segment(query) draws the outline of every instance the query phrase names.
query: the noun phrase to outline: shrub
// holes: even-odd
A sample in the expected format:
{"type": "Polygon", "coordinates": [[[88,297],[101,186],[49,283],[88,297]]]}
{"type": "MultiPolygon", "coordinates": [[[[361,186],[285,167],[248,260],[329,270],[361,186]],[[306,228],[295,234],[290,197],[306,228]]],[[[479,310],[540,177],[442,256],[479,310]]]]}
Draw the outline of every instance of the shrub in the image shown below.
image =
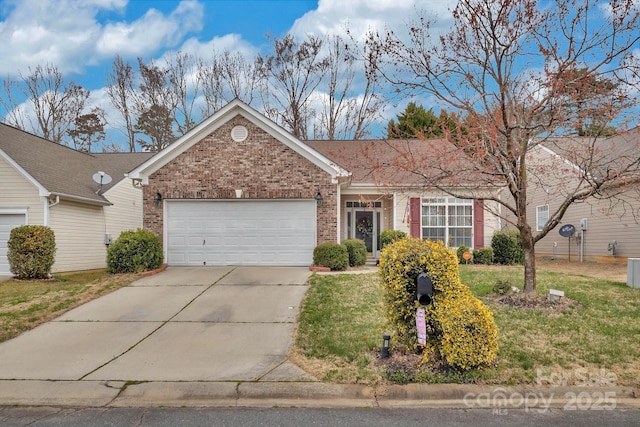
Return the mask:
{"type": "Polygon", "coordinates": [[[381,249],[390,244],[398,240],[405,239],[408,234],[400,230],[386,229],[388,230],[383,230],[380,234],[380,239],[381,249]]]}
{"type": "Polygon", "coordinates": [[[350,266],[360,266],[366,264],[367,255],[367,251],[366,246],[364,241],[359,239],[348,239],[341,242],[346,248],[348,253],[349,263],[350,266]]]}
{"type": "Polygon", "coordinates": [[[489,265],[493,264],[494,260],[494,253],[491,247],[485,248],[478,248],[473,251],[473,262],[476,264],[480,264],[489,265]]]}
{"type": "Polygon", "coordinates": [[[347,249],[344,245],[328,242],[319,245],[314,249],[313,258],[314,265],[327,267],[333,270],[344,270],[349,264],[349,257],[347,249]]]}
{"type": "Polygon", "coordinates": [[[162,265],[163,259],[162,246],[160,238],[152,232],[138,228],[135,232],[131,230],[122,232],[112,245],[110,245],[107,251],[107,270],[110,274],[140,272],[151,270],[158,268],[162,265]]]}
{"type": "Polygon", "coordinates": [[[497,329],[492,314],[482,302],[473,296],[468,288],[460,282],[458,271],[458,261],[454,251],[445,247],[442,243],[416,239],[404,239],[391,244],[384,249],[380,261],[380,273],[383,281],[385,313],[394,330],[396,347],[410,351],[423,352],[423,361],[428,362],[444,362],[456,368],[465,370],[492,363],[497,358],[497,329]],[[424,348],[417,341],[415,288],[415,277],[425,271],[431,278],[434,291],[432,304],[424,308],[428,332],[427,344],[424,348]]]}
{"type": "Polygon", "coordinates": [[[491,244],[494,254],[494,261],[499,264],[507,265],[520,264],[524,264],[524,252],[519,240],[519,231],[515,230],[507,230],[494,233],[491,244]]]}
{"type": "Polygon", "coordinates": [[[470,261],[465,260],[463,256],[465,252],[469,252],[470,254],[470,249],[468,246],[462,245],[457,248],[456,255],[457,253],[458,262],[461,264],[465,264],[469,262],[470,261]]]}
{"type": "Polygon", "coordinates": [[[56,250],[55,237],[53,230],[46,226],[28,225],[13,228],[10,233],[7,256],[10,266],[11,273],[17,278],[22,280],[27,279],[45,279],[50,277],[50,272],[55,260],[55,254],[56,250]]]}

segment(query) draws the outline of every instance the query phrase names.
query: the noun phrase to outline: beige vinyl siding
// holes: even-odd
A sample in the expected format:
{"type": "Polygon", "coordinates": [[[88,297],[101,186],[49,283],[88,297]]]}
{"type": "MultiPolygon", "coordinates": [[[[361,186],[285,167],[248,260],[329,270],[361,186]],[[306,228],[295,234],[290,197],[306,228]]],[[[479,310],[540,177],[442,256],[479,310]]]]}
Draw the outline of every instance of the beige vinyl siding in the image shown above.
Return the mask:
{"type": "MultiPolygon", "coordinates": [[[[579,233],[581,219],[586,218],[588,222],[588,228],[584,234],[584,259],[614,258],[607,251],[609,241],[617,241],[616,257],[640,257],[640,224],[637,224],[632,212],[635,210],[635,215],[640,215],[637,188],[627,190],[627,203],[616,203],[612,200],[597,200],[592,198],[585,202],[575,203],[567,210],[560,225],[551,231],[536,244],[536,256],[552,256],[567,259],[570,251],[572,260],[577,260],[579,255],[579,247],[577,240],[559,236],[559,227],[571,223],[579,233]]],[[[552,165],[541,170],[546,170],[544,185],[530,185],[528,189],[528,207],[527,211],[528,221],[535,230],[536,214],[536,207],[548,204],[550,216],[557,210],[564,198],[563,194],[577,182],[575,173],[565,171],[559,174],[560,166],[551,154],[536,150],[530,163],[544,165],[552,165]]]]}
{"type": "Polygon", "coordinates": [[[105,207],[106,228],[107,232],[112,237],[112,241],[116,240],[122,231],[131,230],[135,230],[143,227],[143,195],[142,190],[134,187],[129,179],[125,179],[105,193],[105,197],[114,205],[105,207]]]}
{"type": "Polygon", "coordinates": [[[56,252],[56,260],[53,267],[53,272],[72,271],[102,268],[106,268],[106,248],[104,244],[105,224],[105,216],[102,207],[82,204],[61,200],[59,204],[50,208],[50,225],[55,234],[57,251],[56,252]]]}
{"type": "Polygon", "coordinates": [[[21,174],[3,159],[0,157],[0,208],[23,208],[28,210],[27,217],[28,224],[35,225],[44,225],[44,207],[43,202],[39,195],[38,189],[21,174]]]}
{"type": "Polygon", "coordinates": [[[411,197],[421,197],[416,194],[409,194],[404,192],[402,193],[396,193],[395,218],[395,223],[393,227],[396,230],[402,231],[410,235],[410,228],[407,217],[409,210],[409,201],[411,197]]]}

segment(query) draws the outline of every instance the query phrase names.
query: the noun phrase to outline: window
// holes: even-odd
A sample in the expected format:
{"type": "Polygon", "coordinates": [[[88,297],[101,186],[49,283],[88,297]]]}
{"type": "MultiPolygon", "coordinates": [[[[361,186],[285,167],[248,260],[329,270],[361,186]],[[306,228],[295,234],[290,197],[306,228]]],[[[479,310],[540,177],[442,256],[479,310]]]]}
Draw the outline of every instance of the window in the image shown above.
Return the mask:
{"type": "Polygon", "coordinates": [[[422,238],[436,241],[440,240],[452,247],[467,246],[472,248],[472,242],[473,222],[472,213],[473,201],[454,198],[427,198],[422,200],[422,238]]]}
{"type": "Polygon", "coordinates": [[[549,209],[548,205],[544,205],[540,206],[537,206],[536,211],[536,219],[537,217],[536,225],[537,223],[536,229],[537,231],[541,231],[548,221],[549,217],[549,209]]]}

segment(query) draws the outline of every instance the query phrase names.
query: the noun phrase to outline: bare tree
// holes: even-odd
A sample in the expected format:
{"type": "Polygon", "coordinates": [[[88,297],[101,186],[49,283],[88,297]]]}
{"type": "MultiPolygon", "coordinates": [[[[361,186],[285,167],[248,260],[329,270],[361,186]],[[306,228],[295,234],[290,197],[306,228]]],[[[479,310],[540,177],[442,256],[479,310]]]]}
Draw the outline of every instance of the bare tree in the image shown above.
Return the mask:
{"type": "Polygon", "coordinates": [[[366,136],[368,127],[377,117],[381,109],[382,99],[377,95],[374,81],[366,78],[364,68],[362,72],[362,80],[366,82],[362,93],[357,92],[355,80],[357,62],[344,40],[339,36],[334,36],[327,42],[328,54],[326,58],[327,66],[325,77],[318,87],[320,93],[322,108],[318,113],[319,119],[314,129],[314,139],[359,139],[366,136]]]}
{"type": "Polygon", "coordinates": [[[301,139],[308,139],[308,124],[314,110],[309,104],[310,98],[322,80],[324,72],[328,69],[329,61],[322,54],[322,39],[311,35],[301,42],[296,41],[292,35],[287,35],[281,39],[273,39],[273,53],[264,57],[258,54],[256,65],[260,71],[264,84],[262,94],[262,100],[265,112],[268,116],[288,129],[297,137],[301,139]]]}
{"type": "Polygon", "coordinates": [[[535,244],[557,226],[571,204],[594,197],[620,194],[618,190],[638,182],[640,155],[637,145],[620,144],[613,151],[610,146],[614,141],[604,140],[596,135],[586,139],[569,141],[555,137],[572,134],[584,118],[575,102],[584,102],[585,91],[566,91],[568,71],[581,70],[573,76],[588,82],[607,78],[617,90],[598,92],[597,97],[600,111],[606,111],[607,119],[623,126],[631,107],[637,104],[637,88],[630,88],[630,77],[639,76],[638,58],[633,56],[633,49],[639,47],[640,33],[637,2],[630,0],[591,1],[557,0],[552,9],[535,0],[459,0],[453,11],[453,23],[447,33],[439,36],[432,20],[422,18],[410,25],[405,40],[390,30],[383,34],[369,34],[367,46],[373,54],[370,62],[378,74],[404,93],[430,96],[464,116],[464,127],[468,133],[450,139],[474,161],[466,163],[459,160],[460,150],[440,153],[440,174],[426,174],[424,160],[408,152],[399,154],[404,169],[423,176],[426,184],[463,198],[481,197],[494,200],[502,206],[502,215],[518,229],[525,254],[525,293],[536,290],[535,244]],[[527,215],[528,191],[534,182],[561,196],[561,202],[550,208],[549,219],[540,231],[535,232],[527,215]],[[552,144],[572,161],[575,167],[552,170],[553,165],[529,162],[541,144],[552,144]],[[500,187],[505,191],[482,194],[459,190],[464,179],[468,181],[470,176],[479,187],[500,187]],[[562,183],[557,174],[572,173],[560,191],[547,186],[552,182],[562,183]]]}
{"type": "Polygon", "coordinates": [[[169,55],[167,59],[167,77],[170,89],[173,93],[176,109],[174,117],[178,133],[182,135],[195,126],[196,122],[196,118],[193,110],[195,101],[198,96],[200,88],[200,81],[197,77],[196,62],[195,58],[191,55],[180,51],[175,54],[169,55]]]}
{"type": "Polygon", "coordinates": [[[137,120],[137,116],[135,107],[136,103],[136,92],[134,86],[135,72],[131,64],[125,63],[121,57],[117,55],[113,63],[112,70],[107,79],[107,93],[113,106],[119,111],[123,118],[125,127],[124,131],[127,137],[128,150],[131,152],[136,152],[136,132],[135,127],[137,120]]]}
{"type": "Polygon", "coordinates": [[[61,71],[54,65],[48,64],[44,66],[39,65],[34,68],[29,68],[29,75],[20,75],[22,80],[5,82],[5,94],[9,94],[2,102],[9,113],[6,119],[13,125],[55,142],[62,144],[69,128],[84,109],[90,93],[81,86],[71,82],[65,83],[61,71]],[[21,106],[16,102],[16,98],[13,94],[15,89],[26,98],[27,106],[21,106]]]}
{"type": "Polygon", "coordinates": [[[260,78],[259,71],[254,62],[247,60],[240,52],[232,53],[226,50],[221,53],[214,52],[209,61],[200,60],[198,67],[198,79],[202,85],[205,103],[201,113],[205,116],[211,115],[225,104],[236,98],[248,104],[253,102],[260,78]]]}

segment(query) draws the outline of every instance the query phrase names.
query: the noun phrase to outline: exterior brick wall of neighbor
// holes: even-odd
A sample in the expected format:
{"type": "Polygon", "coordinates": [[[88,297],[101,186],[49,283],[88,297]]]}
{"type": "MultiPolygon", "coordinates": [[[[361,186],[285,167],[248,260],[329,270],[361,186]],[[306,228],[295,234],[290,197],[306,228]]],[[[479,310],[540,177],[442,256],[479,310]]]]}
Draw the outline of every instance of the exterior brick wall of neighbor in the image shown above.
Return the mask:
{"type": "Polygon", "coordinates": [[[149,185],[144,187],[144,227],[163,237],[163,211],[162,204],[156,207],[153,200],[157,192],[161,193],[164,200],[181,199],[236,199],[236,189],[242,189],[244,199],[314,199],[319,190],[323,198],[323,205],[317,209],[317,243],[337,241],[337,184],[332,184],[330,175],[270,135],[241,116],[236,116],[153,174],[149,178],[149,185]],[[244,142],[234,142],[230,134],[233,126],[244,125],[250,133],[244,142]]]}

